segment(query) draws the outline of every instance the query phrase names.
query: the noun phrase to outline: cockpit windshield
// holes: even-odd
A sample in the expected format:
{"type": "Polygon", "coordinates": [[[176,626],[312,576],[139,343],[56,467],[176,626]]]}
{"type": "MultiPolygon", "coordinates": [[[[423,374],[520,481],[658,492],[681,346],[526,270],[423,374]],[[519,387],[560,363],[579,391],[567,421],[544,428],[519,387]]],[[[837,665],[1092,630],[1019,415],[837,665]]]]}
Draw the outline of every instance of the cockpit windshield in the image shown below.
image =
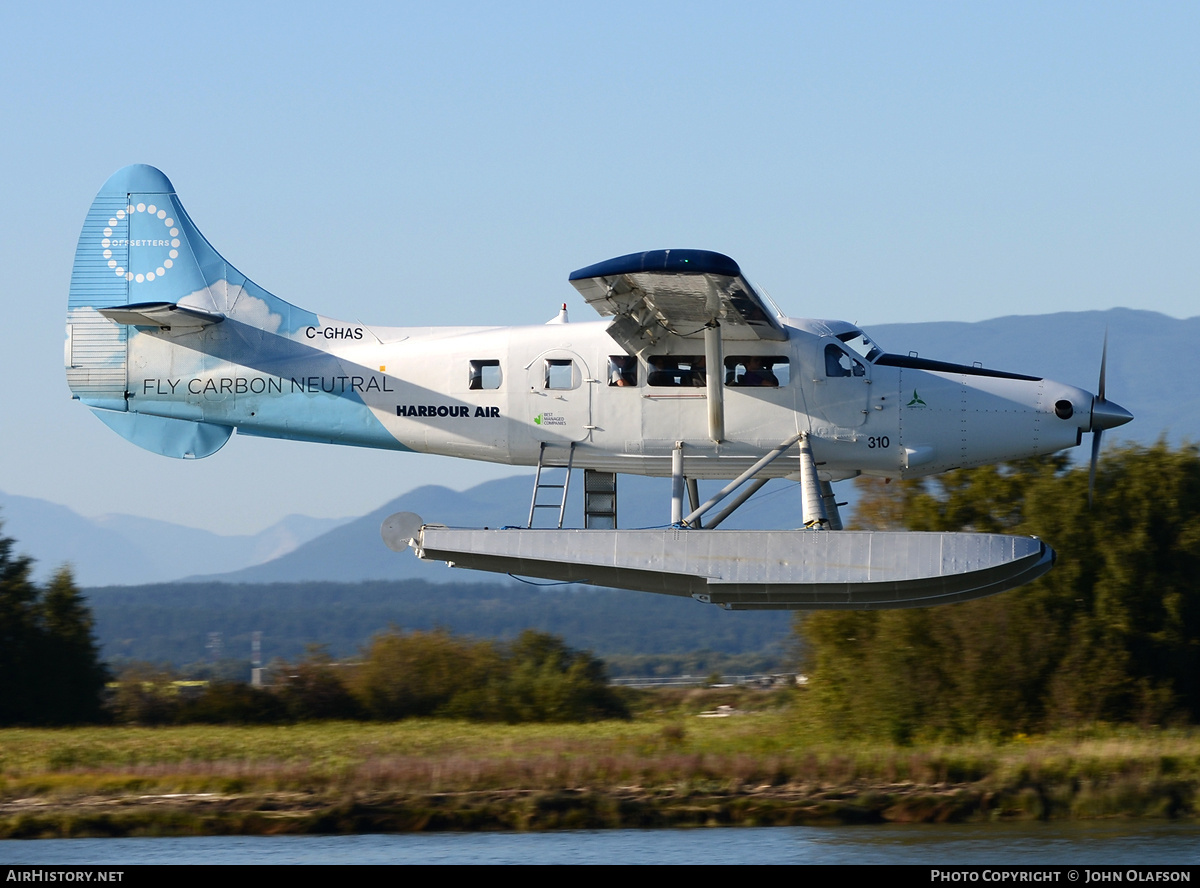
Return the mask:
{"type": "Polygon", "coordinates": [[[852,350],[869,362],[873,362],[884,352],[859,329],[837,334],[837,338],[852,350]]]}

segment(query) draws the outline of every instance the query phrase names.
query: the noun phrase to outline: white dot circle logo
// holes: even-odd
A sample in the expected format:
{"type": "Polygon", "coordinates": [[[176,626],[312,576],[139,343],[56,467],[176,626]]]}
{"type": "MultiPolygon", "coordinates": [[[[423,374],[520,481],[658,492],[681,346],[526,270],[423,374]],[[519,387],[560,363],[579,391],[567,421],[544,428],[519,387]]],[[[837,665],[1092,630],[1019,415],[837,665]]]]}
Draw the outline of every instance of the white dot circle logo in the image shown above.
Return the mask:
{"type": "Polygon", "coordinates": [[[122,277],[127,281],[137,283],[151,282],[165,275],[179,255],[180,231],[174,219],[169,216],[166,209],[160,208],[153,204],[138,203],[128,205],[110,218],[103,232],[101,243],[103,257],[116,276],[122,277]],[[164,236],[125,241],[130,251],[136,246],[141,249],[152,248],[166,248],[165,256],[153,270],[136,274],[119,264],[113,257],[112,247],[120,245],[120,240],[114,241],[114,230],[128,215],[131,228],[134,215],[144,213],[153,220],[163,223],[164,236]]]}

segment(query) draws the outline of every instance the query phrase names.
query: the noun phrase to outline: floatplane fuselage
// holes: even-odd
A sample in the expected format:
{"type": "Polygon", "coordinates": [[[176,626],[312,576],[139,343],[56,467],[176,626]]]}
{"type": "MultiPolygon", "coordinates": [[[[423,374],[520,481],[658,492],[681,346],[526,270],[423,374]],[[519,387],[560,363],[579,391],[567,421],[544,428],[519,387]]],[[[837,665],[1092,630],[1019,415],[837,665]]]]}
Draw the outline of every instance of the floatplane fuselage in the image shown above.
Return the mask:
{"type": "Polygon", "coordinates": [[[1082,435],[1129,421],[1129,414],[1100,395],[1043,378],[885,353],[858,328],[846,322],[787,318],[754,289],[731,258],[700,250],[653,251],[609,260],[571,274],[572,284],[605,321],[568,322],[566,305],[548,324],[516,327],[376,327],[315,314],[272,296],[224,261],[193,226],[165,175],[150,166],[133,166],[114,173],[91,206],[77,250],[69,304],[65,363],[72,394],[134,443],[168,456],[200,458],[213,454],[236,430],[241,434],[428,453],[537,468],[564,467],[585,471],[586,530],[551,530],[453,531],[404,515],[384,528],[389,543],[468,567],[682,594],[732,607],[897,607],[974,597],[1022,583],[1049,568],[1054,555],[1044,543],[1012,545],[1023,538],[941,534],[820,533],[840,527],[830,483],[859,475],[911,477],[1049,453],[1081,443],[1082,435]],[[740,478],[753,489],[771,477],[799,480],[796,531],[715,531],[709,507],[698,504],[695,480],[740,478]],[[623,473],[674,477],[669,528],[655,532],[616,529],[616,478],[623,473]],[[845,557],[857,565],[847,573],[832,566],[845,557]]]}

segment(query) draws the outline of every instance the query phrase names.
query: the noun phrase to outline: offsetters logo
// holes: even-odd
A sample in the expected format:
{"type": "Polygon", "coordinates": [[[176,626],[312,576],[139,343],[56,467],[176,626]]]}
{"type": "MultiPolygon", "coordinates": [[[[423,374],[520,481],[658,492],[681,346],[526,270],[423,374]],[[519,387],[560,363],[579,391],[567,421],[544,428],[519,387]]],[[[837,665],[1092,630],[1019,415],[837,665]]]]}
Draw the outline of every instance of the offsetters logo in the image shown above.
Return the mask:
{"type": "Polygon", "coordinates": [[[180,232],[175,222],[165,211],[152,204],[139,203],[128,205],[125,210],[119,210],[104,229],[101,244],[107,265],[118,276],[135,283],[151,282],[164,275],[178,257],[179,237],[180,232]],[[154,270],[136,274],[120,265],[113,255],[113,247],[142,248],[158,248],[165,251],[158,266],[154,270]],[[127,217],[130,224],[135,214],[143,213],[162,222],[164,227],[163,238],[113,238],[114,231],[127,217]]]}

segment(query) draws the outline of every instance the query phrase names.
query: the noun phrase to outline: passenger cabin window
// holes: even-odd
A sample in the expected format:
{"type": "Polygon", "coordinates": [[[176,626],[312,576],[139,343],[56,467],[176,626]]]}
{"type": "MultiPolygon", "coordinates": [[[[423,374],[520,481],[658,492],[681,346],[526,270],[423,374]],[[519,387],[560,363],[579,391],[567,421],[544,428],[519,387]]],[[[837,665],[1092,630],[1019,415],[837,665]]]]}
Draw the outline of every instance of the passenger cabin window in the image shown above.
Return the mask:
{"type": "Polygon", "coordinates": [[[826,376],[831,378],[836,377],[862,377],[866,375],[865,366],[859,361],[853,358],[843,350],[834,344],[828,344],[825,350],[826,376]]]}
{"type": "Polygon", "coordinates": [[[789,359],[785,356],[730,356],[725,358],[725,385],[740,387],[779,387],[787,385],[790,377],[790,368],[789,359]]]}
{"type": "Polygon", "coordinates": [[[650,367],[647,379],[647,385],[658,387],[706,386],[705,360],[704,356],[672,356],[655,356],[648,359],[650,367]]]}
{"type": "Polygon", "coordinates": [[[469,390],[478,390],[499,389],[501,384],[500,360],[472,360],[470,363],[469,390]]]}
{"type": "Polygon", "coordinates": [[[635,357],[627,355],[609,356],[609,363],[608,386],[636,387],[638,382],[638,363],[635,357]]]}
{"type": "Polygon", "coordinates": [[[545,363],[545,388],[549,390],[569,390],[575,387],[573,363],[570,359],[547,359],[545,363]]]}

